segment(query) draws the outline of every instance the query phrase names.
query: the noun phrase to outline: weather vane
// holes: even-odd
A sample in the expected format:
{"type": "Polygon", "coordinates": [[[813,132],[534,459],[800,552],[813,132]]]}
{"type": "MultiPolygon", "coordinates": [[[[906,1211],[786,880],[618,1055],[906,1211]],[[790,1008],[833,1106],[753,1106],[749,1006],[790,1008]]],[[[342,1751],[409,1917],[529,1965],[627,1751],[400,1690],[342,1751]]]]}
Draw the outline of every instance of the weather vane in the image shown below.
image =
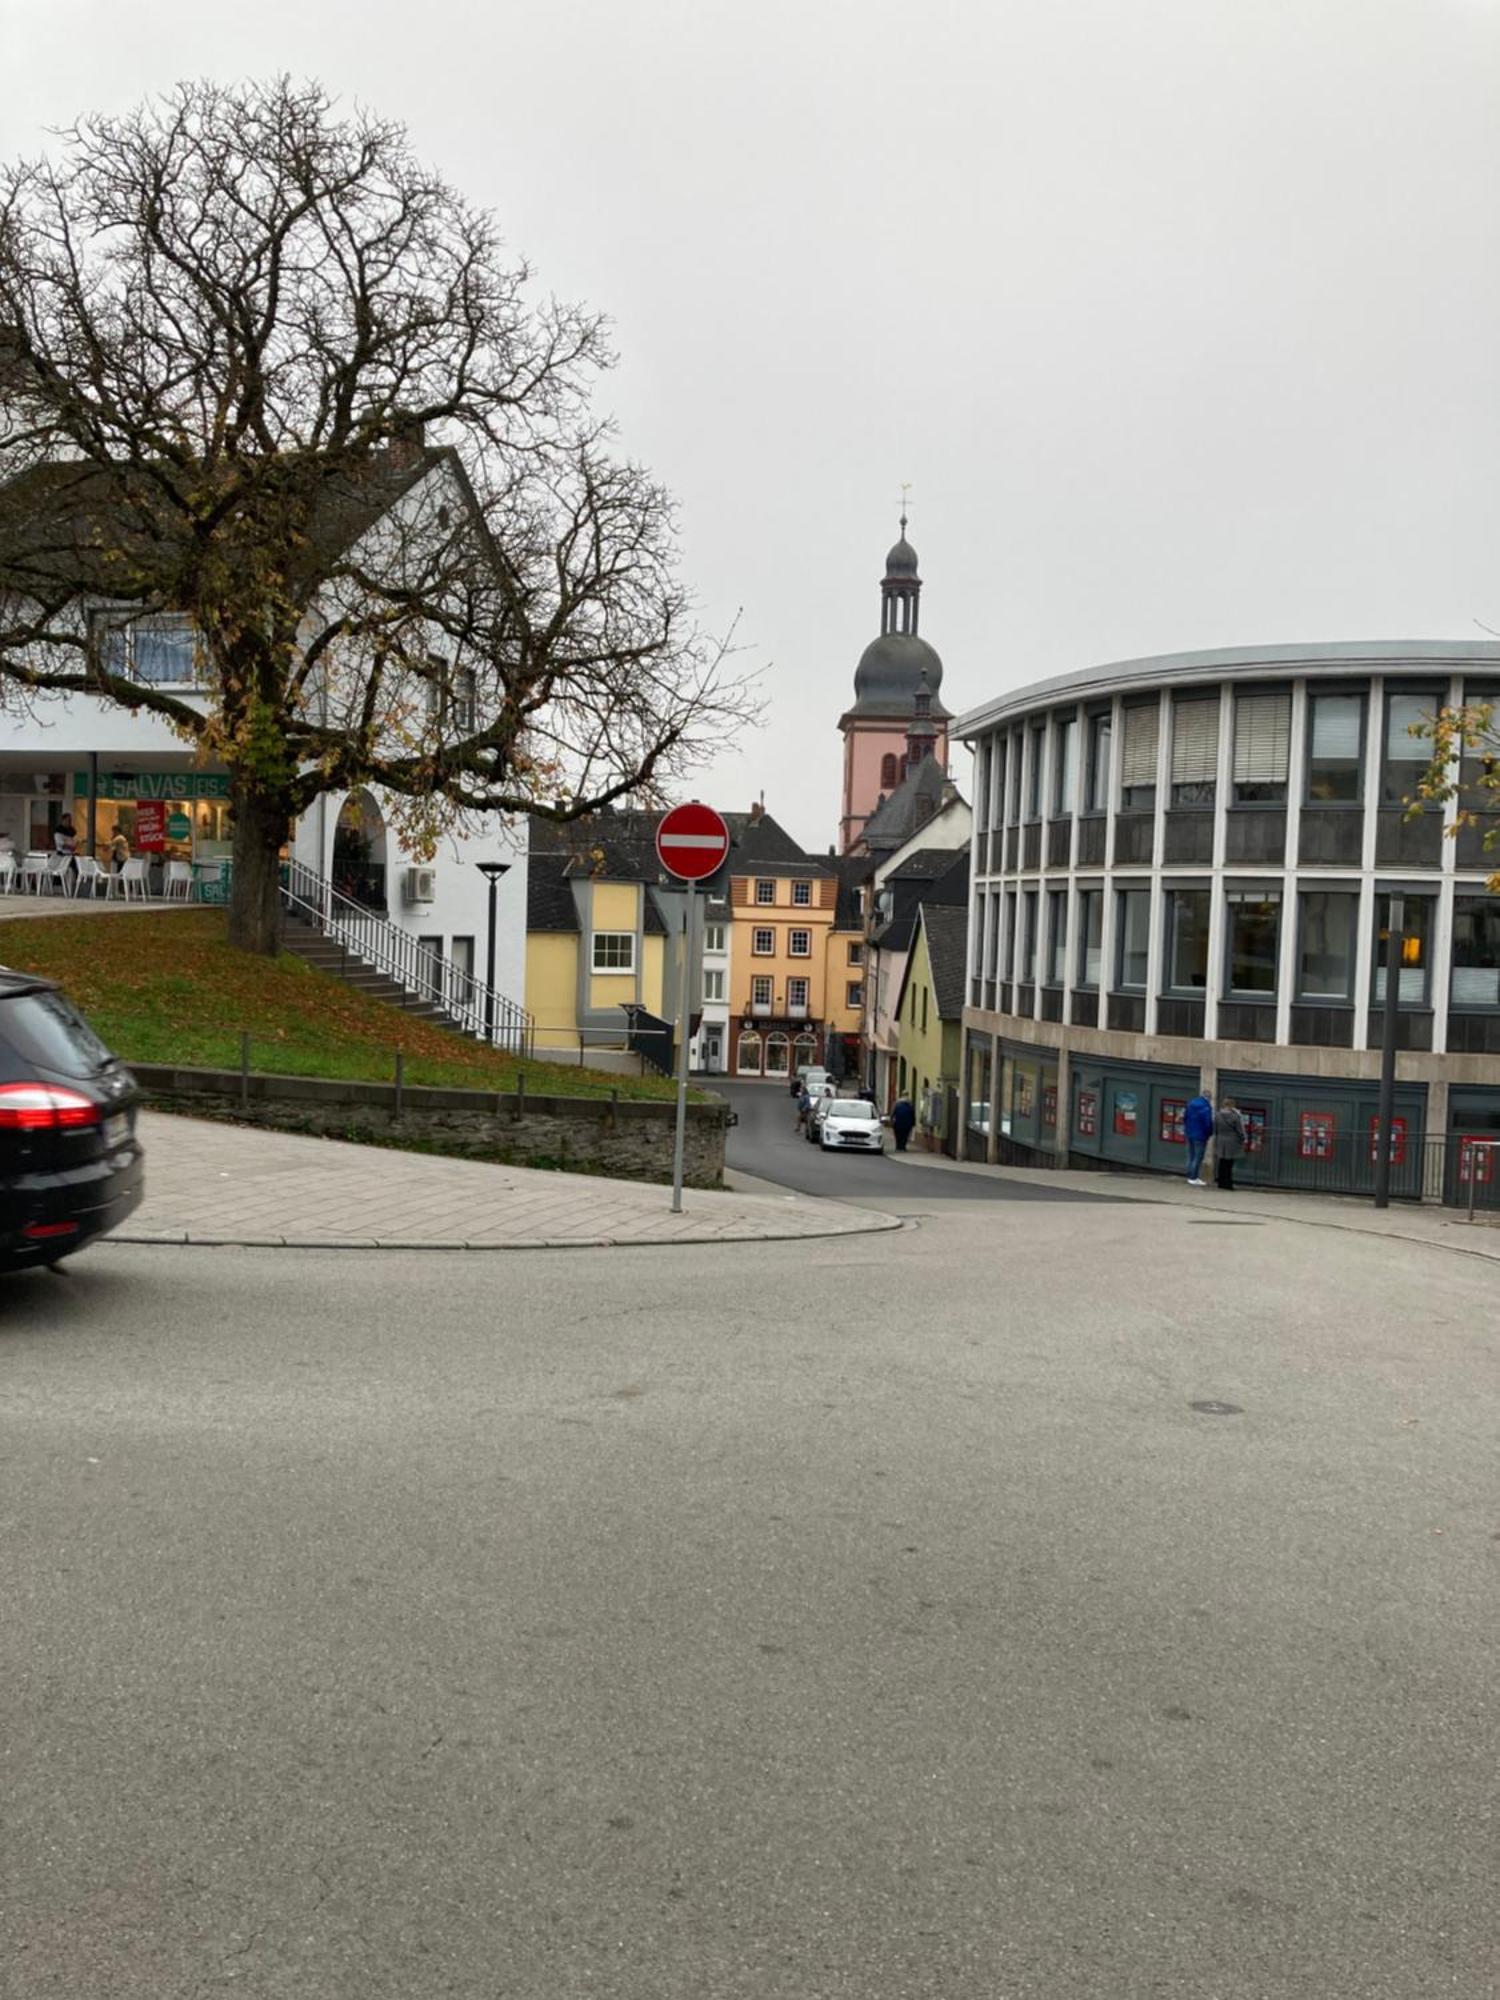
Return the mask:
{"type": "Polygon", "coordinates": [[[910,490],[910,483],[903,482],[900,487],[900,526],[904,536],[908,520],[908,498],[910,490]]]}

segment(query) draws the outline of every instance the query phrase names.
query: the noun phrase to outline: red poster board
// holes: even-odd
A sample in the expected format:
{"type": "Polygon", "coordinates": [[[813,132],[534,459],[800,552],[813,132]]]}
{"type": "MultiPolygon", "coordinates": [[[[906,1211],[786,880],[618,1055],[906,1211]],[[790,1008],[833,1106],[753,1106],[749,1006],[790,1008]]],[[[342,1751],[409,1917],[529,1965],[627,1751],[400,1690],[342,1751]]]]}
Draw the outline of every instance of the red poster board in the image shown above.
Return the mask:
{"type": "Polygon", "coordinates": [[[1055,1128],[1057,1121],[1057,1085],[1044,1085],[1042,1093],[1042,1122],[1045,1127],[1055,1128]]]}
{"type": "Polygon", "coordinates": [[[1459,1135],[1458,1178],[1461,1184],[1489,1185],[1493,1183],[1496,1145],[1492,1135],[1459,1135]]]}
{"type": "MultiPolygon", "coordinates": [[[[1391,1138],[1390,1165],[1397,1166],[1404,1164],[1406,1156],[1407,1134],[1407,1120],[1403,1117],[1393,1117],[1391,1121],[1391,1138]]],[[[1379,1160],[1379,1141],[1380,1119],[1372,1115],[1369,1121],[1369,1135],[1370,1157],[1372,1164],[1379,1160]]]]}
{"type": "Polygon", "coordinates": [[[1298,1157],[1305,1159],[1325,1160],[1333,1157],[1336,1123],[1334,1113],[1303,1111],[1299,1116],[1298,1157]]]}
{"type": "Polygon", "coordinates": [[[1240,1105],[1246,1129],[1246,1154],[1255,1154],[1263,1150],[1268,1122],[1268,1112],[1266,1106],[1250,1106],[1240,1105]]]}
{"type": "Polygon", "coordinates": [[[1098,1098],[1096,1092],[1080,1090],[1077,1097],[1076,1116],[1076,1130],[1079,1137],[1095,1137],[1098,1133],[1098,1098]]]}
{"type": "Polygon", "coordinates": [[[136,804],[134,848],[144,853],[161,853],[165,851],[167,808],[165,801],[142,800],[136,804]]]}
{"type": "Polygon", "coordinates": [[[1162,1143],[1185,1144],[1184,1118],[1185,1114],[1185,1100],[1163,1099],[1160,1104],[1159,1123],[1159,1139],[1162,1143]]]}

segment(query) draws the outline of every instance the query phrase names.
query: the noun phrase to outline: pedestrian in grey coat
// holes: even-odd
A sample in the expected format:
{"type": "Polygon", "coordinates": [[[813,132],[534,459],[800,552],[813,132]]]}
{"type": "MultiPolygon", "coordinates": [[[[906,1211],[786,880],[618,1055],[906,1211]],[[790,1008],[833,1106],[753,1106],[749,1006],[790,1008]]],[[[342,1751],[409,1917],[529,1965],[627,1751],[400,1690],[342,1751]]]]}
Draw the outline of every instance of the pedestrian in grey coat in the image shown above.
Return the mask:
{"type": "Polygon", "coordinates": [[[1215,1112],[1214,1129],[1216,1185],[1223,1190],[1234,1191],[1234,1162],[1245,1150],[1248,1135],[1244,1117],[1232,1099],[1225,1098],[1215,1112]]]}

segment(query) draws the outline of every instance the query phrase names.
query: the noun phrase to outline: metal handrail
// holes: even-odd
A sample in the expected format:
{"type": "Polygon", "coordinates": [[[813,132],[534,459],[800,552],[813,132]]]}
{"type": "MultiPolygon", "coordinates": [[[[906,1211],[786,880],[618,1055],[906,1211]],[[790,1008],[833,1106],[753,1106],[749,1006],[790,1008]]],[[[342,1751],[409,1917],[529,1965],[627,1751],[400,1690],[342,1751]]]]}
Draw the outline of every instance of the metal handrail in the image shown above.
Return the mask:
{"type": "Polygon", "coordinates": [[[281,893],[285,907],[303,916],[347,954],[386,974],[411,995],[437,1005],[466,1033],[516,1055],[530,1058],[534,1041],[534,1018],[522,1007],[453,964],[429,946],[334,888],[320,872],[294,859],[283,865],[281,893]]]}

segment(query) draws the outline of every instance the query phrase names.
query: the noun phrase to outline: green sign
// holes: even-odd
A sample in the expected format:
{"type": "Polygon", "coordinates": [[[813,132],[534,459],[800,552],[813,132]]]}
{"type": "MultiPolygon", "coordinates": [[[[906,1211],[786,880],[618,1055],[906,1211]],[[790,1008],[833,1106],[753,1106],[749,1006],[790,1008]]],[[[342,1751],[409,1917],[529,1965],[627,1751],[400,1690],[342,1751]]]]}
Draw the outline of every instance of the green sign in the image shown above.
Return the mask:
{"type": "Polygon", "coordinates": [[[198,871],[197,894],[199,901],[205,904],[227,904],[230,898],[231,864],[227,861],[220,864],[217,871],[198,871]]]}
{"type": "MultiPolygon", "coordinates": [[[[228,774],[197,771],[99,773],[96,797],[102,800],[142,800],[184,801],[203,799],[226,800],[231,796],[228,774]]],[[[89,778],[86,772],[74,773],[73,790],[75,798],[86,799],[89,794],[89,778]]]]}
{"type": "Polygon", "coordinates": [[[166,822],[166,834],[169,839],[181,842],[190,838],[192,825],[189,815],[175,812],[168,815],[166,822]]]}

